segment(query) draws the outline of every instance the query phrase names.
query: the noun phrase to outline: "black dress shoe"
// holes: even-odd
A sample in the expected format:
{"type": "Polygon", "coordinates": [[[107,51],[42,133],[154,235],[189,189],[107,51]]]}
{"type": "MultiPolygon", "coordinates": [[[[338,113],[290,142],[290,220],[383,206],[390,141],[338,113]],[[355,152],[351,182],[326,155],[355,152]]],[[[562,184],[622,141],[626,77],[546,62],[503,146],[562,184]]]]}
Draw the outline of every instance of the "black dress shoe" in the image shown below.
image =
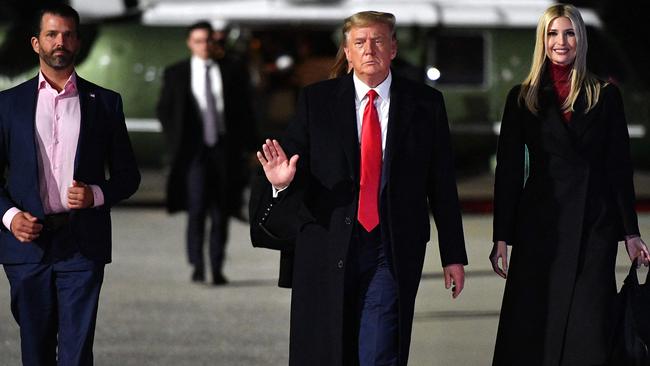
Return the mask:
{"type": "Polygon", "coordinates": [[[218,286],[227,284],[228,282],[227,278],[222,274],[220,273],[213,275],[213,285],[218,286]]]}
{"type": "Polygon", "coordinates": [[[194,269],[194,270],[191,277],[191,281],[194,282],[204,282],[205,280],[205,275],[203,270],[198,269],[194,269]]]}

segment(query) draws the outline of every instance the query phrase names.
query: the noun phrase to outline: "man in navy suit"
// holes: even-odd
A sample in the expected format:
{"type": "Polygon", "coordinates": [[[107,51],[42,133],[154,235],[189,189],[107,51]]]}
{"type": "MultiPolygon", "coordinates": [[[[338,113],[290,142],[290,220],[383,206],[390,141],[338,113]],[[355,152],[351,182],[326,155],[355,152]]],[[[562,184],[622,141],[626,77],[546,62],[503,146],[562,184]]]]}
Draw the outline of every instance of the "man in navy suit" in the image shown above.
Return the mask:
{"type": "Polygon", "coordinates": [[[110,207],[133,194],[139,186],[140,177],[126,129],[120,95],[88,82],[75,74],[74,60],[80,46],[78,13],[67,5],[55,4],[44,7],[37,18],[32,47],[39,56],[40,71],[37,77],[6,91],[0,92],[0,253],[0,260],[10,283],[12,312],[20,328],[22,360],[25,365],[93,365],[92,347],[99,296],[105,264],[111,261],[111,240],[110,207]]]}

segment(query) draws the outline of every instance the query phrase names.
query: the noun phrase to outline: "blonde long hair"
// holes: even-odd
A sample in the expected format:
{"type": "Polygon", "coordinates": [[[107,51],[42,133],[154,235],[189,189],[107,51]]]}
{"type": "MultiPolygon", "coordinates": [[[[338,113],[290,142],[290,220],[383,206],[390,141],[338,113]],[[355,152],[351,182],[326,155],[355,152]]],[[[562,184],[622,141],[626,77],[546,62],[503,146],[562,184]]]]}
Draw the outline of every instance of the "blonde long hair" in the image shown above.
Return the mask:
{"type": "Polygon", "coordinates": [[[562,111],[574,111],[574,104],[580,92],[584,90],[586,97],[586,108],[585,113],[592,109],[598,101],[602,85],[600,81],[586,70],[586,60],[588,44],[585,24],[577,8],[568,4],[557,4],[548,8],[540,18],[536,29],[536,41],[530,73],[523,82],[519,97],[530,111],[536,115],[539,110],[539,91],[542,81],[542,74],[550,61],[546,54],[546,43],[548,26],[555,19],[559,17],[567,17],[571,22],[575,33],[577,46],[575,59],[570,73],[571,83],[569,94],[561,107],[562,111]]]}
{"type": "Polygon", "coordinates": [[[374,24],[384,24],[388,26],[390,30],[392,38],[396,40],[395,25],[395,15],[388,13],[373,11],[362,11],[364,12],[359,12],[345,19],[341,31],[341,40],[334,64],[330,70],[330,78],[336,78],[347,74],[352,69],[348,63],[344,50],[349,32],[354,27],[365,27],[374,24]]]}

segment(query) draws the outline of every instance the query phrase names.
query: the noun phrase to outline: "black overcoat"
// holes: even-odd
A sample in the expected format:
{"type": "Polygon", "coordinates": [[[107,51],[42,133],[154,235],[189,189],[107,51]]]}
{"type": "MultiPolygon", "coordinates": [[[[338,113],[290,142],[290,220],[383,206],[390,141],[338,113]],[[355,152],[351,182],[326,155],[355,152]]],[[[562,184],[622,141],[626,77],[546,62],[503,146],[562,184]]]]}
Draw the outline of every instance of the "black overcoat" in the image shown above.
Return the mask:
{"type": "Polygon", "coordinates": [[[540,112],[535,116],[518,99],[520,86],[513,88],[508,95],[502,122],[498,148],[495,187],[494,240],[503,240],[513,247],[501,312],[493,365],[599,365],[607,362],[613,319],[613,303],[616,292],[615,265],[617,242],[626,235],[639,233],[634,206],[634,194],[628,132],[620,92],[615,85],[603,85],[598,103],[585,115],[585,93],[579,95],[570,122],[564,122],[552,86],[549,82],[540,91],[540,112]],[[525,174],[526,147],[529,161],[529,171],[525,174]]]}
{"type": "MultiPolygon", "coordinates": [[[[191,90],[191,68],[190,59],[187,59],[165,68],[161,93],[157,107],[157,114],[167,139],[168,149],[171,153],[171,167],[167,184],[167,208],[169,212],[186,210],[187,170],[193,158],[203,146],[202,122],[199,108],[191,90]]],[[[225,196],[218,197],[219,207],[229,213],[236,212],[240,204],[240,193],[248,180],[248,153],[254,152],[257,141],[256,127],[252,104],[252,99],[249,76],[244,64],[228,58],[217,60],[221,72],[224,107],[224,116],[226,127],[226,177],[225,196]]]]}
{"type": "MultiPolygon", "coordinates": [[[[291,185],[271,207],[271,185],[264,186],[265,200],[254,194],[254,201],[262,205],[266,202],[271,213],[298,195],[301,201],[297,215],[300,223],[294,249],[291,316],[290,366],[334,366],[349,362],[351,355],[344,354],[343,336],[344,278],[347,253],[356,219],[358,202],[360,153],[355,111],[355,90],[351,74],[341,78],[325,81],[306,87],[299,97],[296,120],[289,127],[286,138],[282,142],[289,155],[299,154],[298,173],[291,185]]],[[[438,231],[442,264],[467,263],[451,150],[448,125],[442,94],[435,89],[394,76],[391,87],[387,140],[384,158],[380,208],[383,242],[392,259],[394,273],[398,286],[399,320],[399,365],[407,365],[415,298],[422,271],[426,245],[430,237],[429,211],[433,213],[438,231]]]]}

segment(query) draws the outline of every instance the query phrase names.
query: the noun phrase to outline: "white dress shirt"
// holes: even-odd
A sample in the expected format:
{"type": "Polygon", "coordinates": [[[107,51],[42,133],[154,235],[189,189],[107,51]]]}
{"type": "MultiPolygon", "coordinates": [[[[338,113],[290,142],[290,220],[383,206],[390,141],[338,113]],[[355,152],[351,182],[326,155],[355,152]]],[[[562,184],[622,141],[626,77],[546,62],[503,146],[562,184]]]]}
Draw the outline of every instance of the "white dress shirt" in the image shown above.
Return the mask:
{"type": "Polygon", "coordinates": [[[368,91],[372,89],[376,91],[379,97],[375,99],[375,106],[379,119],[381,128],[382,148],[382,159],[384,155],[388,125],[388,118],[390,103],[390,88],[392,81],[392,75],[389,70],[388,75],[385,80],[381,82],[378,86],[372,88],[367,85],[357,77],[356,72],[353,76],[353,78],[355,89],[355,101],[357,124],[358,139],[361,141],[363,118],[364,111],[369,99],[367,95],[368,91]]]}
{"type": "Polygon", "coordinates": [[[219,65],[211,60],[205,60],[195,56],[191,56],[191,86],[192,92],[200,110],[203,120],[205,120],[207,111],[207,106],[205,88],[206,65],[211,65],[210,70],[210,75],[213,95],[215,96],[217,113],[220,121],[224,121],[224,111],[223,88],[222,76],[220,70],[219,65]]]}

